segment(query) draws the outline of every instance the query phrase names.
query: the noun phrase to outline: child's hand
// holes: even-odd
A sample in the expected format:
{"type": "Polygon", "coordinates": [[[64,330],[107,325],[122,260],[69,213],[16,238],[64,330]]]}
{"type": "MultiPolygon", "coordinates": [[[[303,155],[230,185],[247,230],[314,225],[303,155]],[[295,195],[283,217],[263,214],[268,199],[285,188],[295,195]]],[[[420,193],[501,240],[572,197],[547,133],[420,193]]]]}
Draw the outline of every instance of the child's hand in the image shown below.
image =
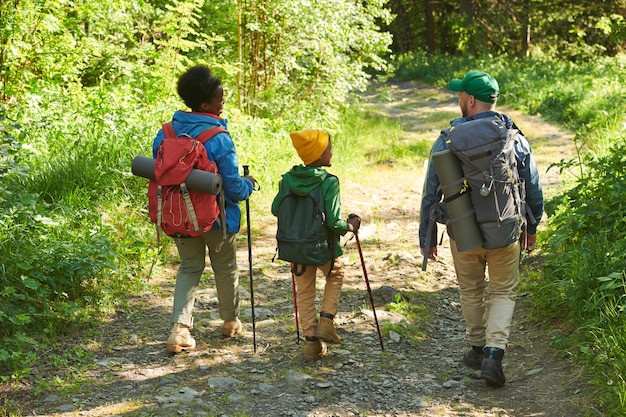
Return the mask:
{"type": "Polygon", "coordinates": [[[357,233],[359,229],[361,224],[361,220],[359,216],[353,213],[351,213],[348,217],[347,221],[352,227],[352,232],[357,233]]]}

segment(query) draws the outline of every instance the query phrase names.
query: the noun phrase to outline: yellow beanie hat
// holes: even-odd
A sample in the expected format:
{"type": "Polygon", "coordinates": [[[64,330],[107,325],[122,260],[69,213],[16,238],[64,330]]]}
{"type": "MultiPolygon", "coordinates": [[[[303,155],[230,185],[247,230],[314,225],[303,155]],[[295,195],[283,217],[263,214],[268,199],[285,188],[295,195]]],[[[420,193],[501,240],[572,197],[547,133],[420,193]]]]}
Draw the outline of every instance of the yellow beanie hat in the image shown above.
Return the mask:
{"type": "Polygon", "coordinates": [[[306,166],[318,160],[327,148],[329,141],[329,134],[323,131],[312,129],[306,129],[290,133],[293,145],[297,151],[300,157],[306,166]]]}

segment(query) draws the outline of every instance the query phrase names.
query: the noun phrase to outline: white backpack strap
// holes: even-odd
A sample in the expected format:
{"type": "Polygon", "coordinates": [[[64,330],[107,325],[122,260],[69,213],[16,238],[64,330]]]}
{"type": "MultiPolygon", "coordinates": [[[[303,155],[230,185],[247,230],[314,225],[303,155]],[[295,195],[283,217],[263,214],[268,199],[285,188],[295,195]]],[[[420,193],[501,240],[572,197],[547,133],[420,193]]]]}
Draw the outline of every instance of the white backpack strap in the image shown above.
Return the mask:
{"type": "Polygon", "coordinates": [[[185,183],[181,183],[180,186],[181,191],[187,210],[191,222],[192,222],[194,231],[200,231],[200,229],[196,214],[190,196],[189,192],[185,183]]]}
{"type": "Polygon", "coordinates": [[[158,184],[157,193],[156,191],[157,205],[157,215],[156,224],[159,230],[160,228],[161,230],[161,225],[163,216],[162,211],[163,207],[162,198],[162,186],[158,184]]]}

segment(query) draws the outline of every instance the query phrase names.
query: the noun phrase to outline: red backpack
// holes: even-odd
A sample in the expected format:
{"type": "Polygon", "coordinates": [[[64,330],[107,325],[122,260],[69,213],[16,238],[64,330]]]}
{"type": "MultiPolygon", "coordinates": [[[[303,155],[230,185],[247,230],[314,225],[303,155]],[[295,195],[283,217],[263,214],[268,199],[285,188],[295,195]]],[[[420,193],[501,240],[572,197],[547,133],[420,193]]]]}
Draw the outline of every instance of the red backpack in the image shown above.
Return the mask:
{"type": "MultiPolygon", "coordinates": [[[[156,224],[167,235],[173,237],[195,237],[200,236],[210,230],[220,214],[225,215],[223,208],[223,197],[188,189],[185,182],[192,169],[198,169],[217,174],[217,165],[209,159],[204,144],[218,133],[224,132],[229,133],[225,129],[219,126],[207,129],[196,138],[185,135],[177,136],[170,122],[162,125],[164,139],[158,147],[154,169],[156,181],[150,180],[148,191],[148,201],[150,221],[156,224]]],[[[225,224],[221,228],[226,229],[225,224]]]]}

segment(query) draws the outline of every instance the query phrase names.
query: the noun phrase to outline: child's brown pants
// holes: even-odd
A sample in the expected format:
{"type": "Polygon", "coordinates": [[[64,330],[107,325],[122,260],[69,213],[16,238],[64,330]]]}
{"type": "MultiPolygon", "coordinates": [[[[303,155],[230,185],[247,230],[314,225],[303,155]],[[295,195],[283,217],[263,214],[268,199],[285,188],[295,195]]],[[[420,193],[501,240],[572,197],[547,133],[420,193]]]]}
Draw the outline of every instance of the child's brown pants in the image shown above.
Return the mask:
{"type": "Polygon", "coordinates": [[[314,337],[316,328],[318,322],[315,302],[316,296],[316,280],[318,268],[327,277],[324,289],[321,305],[320,312],[336,315],[343,281],[343,265],[340,259],[335,259],[333,268],[329,276],[330,261],[322,266],[306,266],[305,270],[303,274],[295,277],[297,292],[297,303],[298,313],[304,337],[314,337]]]}

